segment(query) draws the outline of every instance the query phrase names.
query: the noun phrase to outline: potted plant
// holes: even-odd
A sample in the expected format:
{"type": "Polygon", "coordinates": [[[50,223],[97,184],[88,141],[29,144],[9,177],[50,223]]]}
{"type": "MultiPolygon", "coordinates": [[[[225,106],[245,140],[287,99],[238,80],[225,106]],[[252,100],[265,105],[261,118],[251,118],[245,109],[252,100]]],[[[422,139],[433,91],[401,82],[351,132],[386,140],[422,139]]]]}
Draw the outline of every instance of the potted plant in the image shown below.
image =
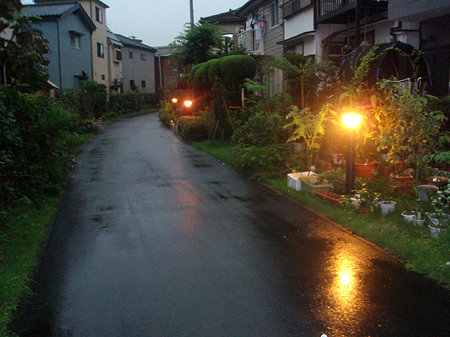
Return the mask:
{"type": "Polygon", "coordinates": [[[285,118],[293,120],[284,127],[293,130],[291,137],[286,141],[291,142],[295,142],[300,140],[304,141],[306,148],[306,157],[308,170],[313,171],[311,167],[315,167],[319,154],[321,137],[325,132],[325,125],[327,121],[332,121],[332,117],[336,115],[329,104],[323,105],[320,111],[316,112],[311,111],[310,107],[307,107],[300,109],[296,106],[292,106],[290,111],[285,118]]]}
{"type": "Polygon", "coordinates": [[[448,184],[445,189],[437,191],[435,196],[431,197],[431,201],[430,205],[433,212],[427,213],[427,217],[430,222],[428,226],[433,237],[437,238],[441,232],[447,229],[450,223],[450,187],[448,184]]]}
{"type": "Polygon", "coordinates": [[[380,194],[381,193],[370,190],[366,187],[366,183],[365,185],[364,183],[362,188],[358,190],[355,190],[355,192],[354,196],[358,202],[359,208],[361,211],[366,212],[374,212],[377,205],[378,200],[379,201],[380,194]]]}

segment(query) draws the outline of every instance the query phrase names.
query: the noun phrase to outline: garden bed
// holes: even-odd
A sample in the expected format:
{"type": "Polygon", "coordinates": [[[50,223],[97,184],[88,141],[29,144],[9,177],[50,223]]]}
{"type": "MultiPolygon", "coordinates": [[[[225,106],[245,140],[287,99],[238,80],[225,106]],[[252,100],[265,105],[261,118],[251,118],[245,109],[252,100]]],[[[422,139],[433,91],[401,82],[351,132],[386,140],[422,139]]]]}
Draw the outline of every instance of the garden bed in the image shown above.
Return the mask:
{"type": "MultiPolygon", "coordinates": [[[[448,233],[436,239],[432,238],[427,227],[417,227],[403,219],[400,213],[401,207],[389,216],[383,217],[376,213],[359,214],[355,217],[355,212],[348,209],[331,205],[328,200],[313,197],[305,193],[293,190],[287,186],[285,176],[272,178],[266,177],[261,180],[277,190],[286,194],[312,209],[322,214],[359,235],[375,243],[397,257],[405,261],[405,267],[412,270],[425,274],[439,282],[450,289],[450,265],[447,260],[450,253],[448,233]]],[[[209,141],[205,141],[192,144],[196,147],[214,156],[220,160],[239,169],[239,163],[234,154],[238,147],[230,141],[222,143],[216,142],[212,145],[209,141]]]]}

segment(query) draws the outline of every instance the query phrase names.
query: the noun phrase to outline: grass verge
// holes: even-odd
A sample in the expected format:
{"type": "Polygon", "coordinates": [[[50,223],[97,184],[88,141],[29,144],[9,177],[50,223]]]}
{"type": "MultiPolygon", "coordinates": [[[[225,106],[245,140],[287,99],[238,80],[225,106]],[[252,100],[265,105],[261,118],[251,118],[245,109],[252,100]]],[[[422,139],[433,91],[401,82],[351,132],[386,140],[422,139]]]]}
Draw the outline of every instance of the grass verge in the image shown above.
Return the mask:
{"type": "MultiPolygon", "coordinates": [[[[39,256],[46,239],[61,198],[63,194],[61,186],[61,192],[55,196],[37,196],[35,203],[26,198],[17,202],[6,212],[0,213],[0,336],[11,336],[8,326],[15,314],[21,299],[30,294],[29,286],[33,271],[39,262],[39,256]]],[[[144,109],[134,113],[126,114],[112,114],[103,121],[103,127],[119,118],[139,115],[157,111],[157,109],[144,109]]],[[[94,134],[80,135],[77,148],[81,148],[94,134]]]]}
{"type": "MultiPolygon", "coordinates": [[[[417,227],[404,221],[399,210],[385,218],[378,213],[370,214],[361,213],[341,207],[333,206],[320,198],[296,191],[288,187],[285,177],[265,177],[262,181],[277,190],[291,197],[315,211],[323,215],[360,236],[374,243],[404,261],[406,268],[425,274],[434,279],[444,286],[450,289],[450,236],[448,232],[437,239],[433,239],[430,235],[428,228],[424,227],[417,227]]],[[[192,145],[226,163],[236,168],[240,167],[239,161],[236,155],[237,146],[230,141],[222,142],[217,141],[212,144],[208,141],[191,143],[192,145]]]]}

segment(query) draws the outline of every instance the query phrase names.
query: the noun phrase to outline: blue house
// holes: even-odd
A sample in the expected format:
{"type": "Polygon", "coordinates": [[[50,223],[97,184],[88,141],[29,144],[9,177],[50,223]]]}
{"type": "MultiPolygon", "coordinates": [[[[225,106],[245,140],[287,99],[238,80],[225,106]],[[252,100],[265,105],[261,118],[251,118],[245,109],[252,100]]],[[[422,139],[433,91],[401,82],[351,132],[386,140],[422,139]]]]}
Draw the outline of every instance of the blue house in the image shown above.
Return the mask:
{"type": "Polygon", "coordinates": [[[22,14],[26,16],[39,17],[42,19],[36,21],[37,28],[42,31],[42,36],[47,42],[49,52],[46,56],[50,62],[48,69],[50,77],[50,81],[56,85],[61,89],[78,89],[80,85],[80,81],[92,79],[91,69],[92,69],[91,33],[96,30],[96,26],[79,3],[72,3],[48,4],[28,5],[23,7],[22,14]]]}

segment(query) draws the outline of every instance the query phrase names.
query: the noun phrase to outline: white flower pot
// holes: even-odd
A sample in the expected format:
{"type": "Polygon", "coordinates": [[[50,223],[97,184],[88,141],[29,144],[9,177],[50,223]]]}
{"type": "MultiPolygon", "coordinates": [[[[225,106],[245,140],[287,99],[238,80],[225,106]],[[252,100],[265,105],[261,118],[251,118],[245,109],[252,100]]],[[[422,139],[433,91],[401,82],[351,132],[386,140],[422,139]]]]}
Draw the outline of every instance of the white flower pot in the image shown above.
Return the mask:
{"type": "Polygon", "coordinates": [[[379,202],[378,204],[381,210],[381,213],[385,216],[386,216],[390,213],[394,212],[395,210],[396,203],[395,201],[391,201],[387,203],[385,202],[379,202]]]}
{"type": "Polygon", "coordinates": [[[401,214],[406,222],[413,222],[413,220],[415,216],[415,212],[412,212],[412,214],[407,214],[407,211],[402,212],[401,214]]]}
{"type": "Polygon", "coordinates": [[[438,237],[443,230],[443,229],[439,227],[435,227],[432,225],[428,225],[428,227],[430,231],[431,236],[434,238],[438,238],[438,237]]]}

